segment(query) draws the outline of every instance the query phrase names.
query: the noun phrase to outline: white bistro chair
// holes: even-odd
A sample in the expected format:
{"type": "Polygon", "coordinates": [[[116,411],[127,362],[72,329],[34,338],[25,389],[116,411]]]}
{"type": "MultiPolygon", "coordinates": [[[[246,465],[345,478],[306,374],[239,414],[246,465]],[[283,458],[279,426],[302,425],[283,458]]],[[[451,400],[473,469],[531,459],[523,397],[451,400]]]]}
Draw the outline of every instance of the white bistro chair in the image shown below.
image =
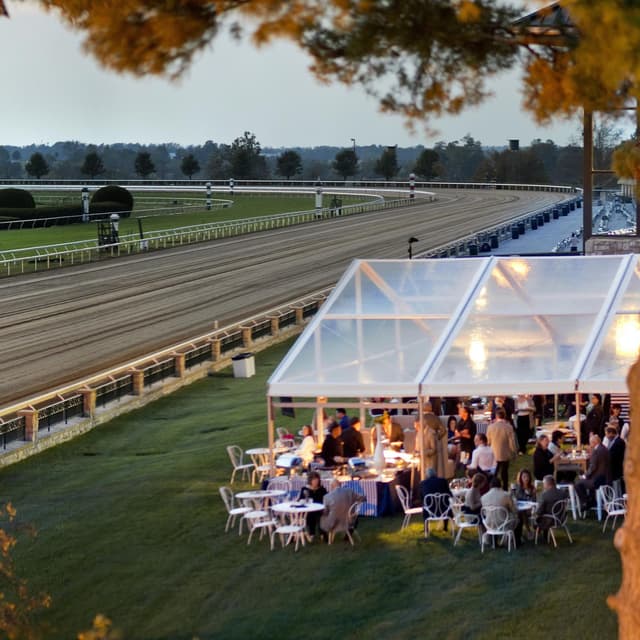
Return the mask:
{"type": "Polygon", "coordinates": [[[495,538],[498,537],[502,539],[506,538],[508,551],[510,552],[512,544],[515,548],[516,544],[514,529],[515,527],[515,519],[505,507],[499,506],[490,506],[481,508],[481,517],[484,530],[481,537],[481,552],[484,552],[485,541],[491,538],[495,549],[495,538]]]}
{"type": "Polygon", "coordinates": [[[603,526],[603,532],[605,532],[609,518],[613,518],[612,526],[612,530],[615,529],[616,522],[618,517],[625,518],[627,510],[625,498],[617,498],[613,487],[606,485],[602,485],[598,490],[602,498],[602,505],[606,515],[603,526]]]}
{"type": "Polygon", "coordinates": [[[452,502],[453,524],[452,535],[457,530],[454,539],[454,546],[457,545],[464,530],[475,528],[478,536],[478,542],[481,543],[481,538],[480,517],[476,515],[466,513],[462,511],[462,503],[458,502],[452,502]]]}
{"type": "Polygon", "coordinates": [[[243,459],[243,450],[237,445],[230,445],[226,448],[233,467],[233,471],[231,477],[230,484],[233,484],[234,479],[237,472],[240,471],[242,478],[248,481],[250,477],[250,473],[254,468],[254,463],[245,463],[243,459]]]}
{"type": "Polygon", "coordinates": [[[275,538],[278,534],[283,548],[295,540],[295,551],[297,551],[300,543],[303,547],[306,543],[306,512],[303,511],[298,513],[282,514],[282,518],[280,522],[271,533],[270,539],[271,549],[273,552],[275,544],[275,538]]]}
{"type": "Polygon", "coordinates": [[[546,521],[547,527],[536,526],[535,535],[535,545],[537,542],[539,533],[546,528],[549,534],[549,538],[557,549],[557,543],[554,531],[560,528],[564,530],[570,543],[573,543],[567,524],[568,500],[559,500],[552,505],[552,513],[540,517],[546,521]]]}
{"type": "Polygon", "coordinates": [[[235,505],[235,498],[231,488],[223,486],[219,488],[219,492],[224,503],[228,514],[228,517],[225,528],[225,532],[235,525],[235,521],[238,516],[242,516],[240,522],[240,529],[239,533],[241,533],[241,529],[242,517],[253,509],[247,506],[239,507],[235,505]]]}
{"type": "Polygon", "coordinates": [[[396,485],[396,492],[403,508],[404,517],[401,529],[402,530],[409,526],[412,515],[421,514],[423,509],[420,507],[411,507],[408,490],[403,485],[396,485]]]}
{"type": "Polygon", "coordinates": [[[423,504],[426,515],[424,522],[424,534],[425,538],[429,538],[430,528],[430,523],[439,521],[444,523],[452,520],[451,505],[451,496],[444,493],[427,494],[424,498],[423,504]]]}

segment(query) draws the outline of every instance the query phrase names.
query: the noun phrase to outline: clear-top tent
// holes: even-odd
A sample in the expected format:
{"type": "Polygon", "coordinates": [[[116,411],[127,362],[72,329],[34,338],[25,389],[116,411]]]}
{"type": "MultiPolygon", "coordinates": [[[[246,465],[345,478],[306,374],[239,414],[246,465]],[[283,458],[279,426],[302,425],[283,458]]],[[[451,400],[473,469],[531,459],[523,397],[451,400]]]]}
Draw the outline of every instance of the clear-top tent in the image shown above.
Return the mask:
{"type": "Polygon", "coordinates": [[[640,255],[619,256],[521,257],[415,260],[355,260],[322,307],[269,379],[267,395],[296,398],[325,397],[330,398],[415,397],[533,393],[626,392],[626,375],[640,348],[640,255]]]}

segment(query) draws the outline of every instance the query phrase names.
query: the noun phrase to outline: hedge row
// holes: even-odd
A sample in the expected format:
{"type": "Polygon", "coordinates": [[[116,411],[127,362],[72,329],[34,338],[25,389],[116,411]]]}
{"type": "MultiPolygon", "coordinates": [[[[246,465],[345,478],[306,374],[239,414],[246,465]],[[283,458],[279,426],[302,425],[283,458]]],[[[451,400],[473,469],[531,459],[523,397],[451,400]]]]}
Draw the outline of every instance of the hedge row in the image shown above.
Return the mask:
{"type": "MultiPolygon", "coordinates": [[[[82,206],[78,204],[69,204],[62,206],[39,207],[35,209],[7,208],[0,208],[0,229],[5,229],[16,226],[15,222],[34,220],[33,227],[79,223],[82,219],[82,206]]],[[[104,202],[100,203],[90,203],[91,220],[103,219],[108,218],[111,213],[116,212],[122,207],[122,203],[112,202],[104,202]]],[[[126,217],[120,212],[121,217],[126,217]]]]}
{"type": "Polygon", "coordinates": [[[13,188],[0,189],[0,208],[35,208],[35,202],[30,192],[23,189],[13,188]]]}

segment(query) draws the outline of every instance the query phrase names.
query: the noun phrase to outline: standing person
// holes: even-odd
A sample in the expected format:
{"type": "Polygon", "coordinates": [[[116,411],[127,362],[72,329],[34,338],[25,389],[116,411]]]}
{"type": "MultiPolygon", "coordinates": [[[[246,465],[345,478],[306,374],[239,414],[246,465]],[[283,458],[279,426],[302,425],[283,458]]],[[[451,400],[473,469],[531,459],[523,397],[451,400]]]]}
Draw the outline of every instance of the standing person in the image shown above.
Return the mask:
{"type": "Polygon", "coordinates": [[[619,434],[624,426],[624,421],[621,415],[622,408],[621,404],[615,403],[611,405],[611,413],[609,423],[612,426],[616,426],[619,434]]]}
{"type": "Polygon", "coordinates": [[[555,461],[559,458],[561,454],[556,454],[555,457],[549,449],[549,439],[547,435],[541,435],[538,439],[537,445],[533,455],[533,466],[535,479],[541,481],[547,475],[553,475],[555,470],[555,461]]]}
{"type": "Polygon", "coordinates": [[[604,436],[604,412],[602,407],[600,394],[592,394],[590,399],[591,403],[591,408],[588,412],[584,423],[584,430],[587,432],[582,435],[597,434],[601,440],[604,436]]]}
{"type": "MultiPolygon", "coordinates": [[[[307,475],[307,485],[302,488],[300,492],[299,499],[305,501],[311,500],[315,503],[322,504],[327,491],[321,484],[321,478],[318,472],[312,471],[307,475]]],[[[312,540],[317,531],[322,511],[316,511],[307,513],[306,520],[308,539],[312,540]]]]}
{"type": "Polygon", "coordinates": [[[423,438],[423,449],[425,457],[425,467],[435,469],[437,476],[443,478],[447,476],[447,462],[448,458],[447,437],[447,431],[438,418],[432,411],[432,406],[430,402],[425,402],[423,408],[423,423],[424,427],[423,438]]]}
{"type": "Polygon", "coordinates": [[[519,452],[520,455],[526,454],[527,448],[527,444],[532,432],[533,416],[535,409],[533,401],[529,395],[518,395],[516,401],[515,408],[516,416],[516,428],[519,452]]]}
{"type": "Polygon", "coordinates": [[[361,431],[361,423],[359,418],[353,417],[350,422],[350,428],[342,431],[343,449],[343,454],[345,458],[357,457],[364,453],[365,449],[364,441],[361,431]]]}
{"type": "Polygon", "coordinates": [[[459,411],[460,420],[458,423],[455,435],[459,440],[459,448],[461,455],[461,458],[464,452],[466,460],[470,460],[474,447],[474,439],[477,432],[477,427],[471,416],[471,410],[466,405],[461,405],[459,411]]]}
{"type": "Polygon", "coordinates": [[[508,477],[510,460],[517,455],[517,448],[513,426],[506,419],[506,414],[503,408],[496,409],[496,420],[489,425],[487,432],[487,440],[493,451],[496,461],[496,477],[500,478],[503,490],[507,492],[509,484],[508,477]]]}
{"type": "Polygon", "coordinates": [[[336,420],[341,426],[343,432],[351,427],[351,422],[344,408],[338,408],[336,411],[336,420]]]}
{"type": "Polygon", "coordinates": [[[609,451],[609,458],[610,478],[612,483],[620,480],[621,484],[620,490],[622,494],[625,492],[623,473],[624,460],[626,449],[626,444],[624,440],[618,436],[617,428],[609,425],[606,429],[606,445],[609,451]]]}

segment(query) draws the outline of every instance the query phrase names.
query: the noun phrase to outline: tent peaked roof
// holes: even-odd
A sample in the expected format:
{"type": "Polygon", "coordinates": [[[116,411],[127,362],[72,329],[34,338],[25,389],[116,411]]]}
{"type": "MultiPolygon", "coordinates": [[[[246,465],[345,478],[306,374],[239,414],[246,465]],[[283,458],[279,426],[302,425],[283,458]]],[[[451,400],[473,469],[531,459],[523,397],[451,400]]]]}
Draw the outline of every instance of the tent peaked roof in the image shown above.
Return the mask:
{"type": "Polygon", "coordinates": [[[415,260],[356,260],[350,266],[324,305],[269,379],[269,395],[300,397],[361,397],[473,395],[570,392],[576,389],[610,391],[624,390],[624,378],[640,347],[640,269],[637,256],[512,257],[415,260]]]}

